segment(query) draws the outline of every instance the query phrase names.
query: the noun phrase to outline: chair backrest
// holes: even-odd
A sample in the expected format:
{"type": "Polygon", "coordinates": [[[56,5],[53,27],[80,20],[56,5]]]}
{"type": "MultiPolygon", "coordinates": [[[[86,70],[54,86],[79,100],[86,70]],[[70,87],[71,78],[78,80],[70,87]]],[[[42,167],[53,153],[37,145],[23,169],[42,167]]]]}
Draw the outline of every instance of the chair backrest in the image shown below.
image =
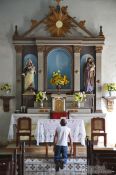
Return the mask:
{"type": "Polygon", "coordinates": [[[18,118],[17,123],[17,131],[21,130],[19,131],[24,130],[26,131],[26,130],[31,132],[31,118],[27,117],[20,117],[22,118],[18,118]]]}
{"type": "Polygon", "coordinates": [[[105,133],[105,119],[104,118],[96,117],[94,118],[92,118],[91,121],[91,132],[96,131],[104,131],[105,133]]]}

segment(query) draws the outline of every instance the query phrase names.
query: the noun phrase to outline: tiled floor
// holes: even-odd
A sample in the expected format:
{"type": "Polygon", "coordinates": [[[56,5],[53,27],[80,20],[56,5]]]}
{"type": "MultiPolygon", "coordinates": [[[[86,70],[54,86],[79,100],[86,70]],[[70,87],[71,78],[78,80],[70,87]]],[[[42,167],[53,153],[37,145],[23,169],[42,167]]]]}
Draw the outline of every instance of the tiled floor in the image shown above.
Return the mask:
{"type": "Polygon", "coordinates": [[[55,165],[53,159],[26,159],[25,162],[25,175],[80,175],[78,174],[82,175],[86,175],[87,173],[87,163],[86,158],[82,158],[78,157],[77,159],[68,159],[68,161],[63,170],[60,169],[59,172],[55,172],[55,165]]]}
{"type": "MultiPolygon", "coordinates": [[[[53,146],[49,146],[48,149],[48,159],[46,159],[45,150],[45,146],[43,145],[38,146],[34,145],[30,145],[32,146],[30,147],[26,145],[26,150],[25,148],[26,153],[26,157],[27,157],[25,161],[25,174],[23,175],[86,175],[87,168],[86,155],[86,147],[80,146],[82,145],[77,145],[76,148],[76,153],[77,158],[75,159],[69,158],[67,164],[62,171],[61,168],[59,172],[55,172],[55,165],[53,159],[54,154],[53,150],[53,146]]],[[[16,148],[16,144],[9,144],[7,147],[6,151],[11,151],[16,148]]]]}

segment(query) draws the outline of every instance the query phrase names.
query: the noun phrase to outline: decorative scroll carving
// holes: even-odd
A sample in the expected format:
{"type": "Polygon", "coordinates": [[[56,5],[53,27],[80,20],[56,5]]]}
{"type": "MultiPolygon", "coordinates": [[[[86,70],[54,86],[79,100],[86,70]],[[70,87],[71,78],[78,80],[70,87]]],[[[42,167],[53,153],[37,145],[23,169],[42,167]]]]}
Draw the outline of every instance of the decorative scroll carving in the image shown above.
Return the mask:
{"type": "Polygon", "coordinates": [[[82,29],[83,28],[85,27],[85,23],[86,21],[85,20],[81,20],[79,23],[79,25],[82,29]]]}
{"type": "Polygon", "coordinates": [[[38,21],[34,19],[31,20],[32,27],[36,26],[38,23],[38,21]]]}
{"type": "Polygon", "coordinates": [[[103,47],[101,46],[96,46],[96,53],[102,53],[103,47]]]}
{"type": "Polygon", "coordinates": [[[22,50],[23,46],[21,45],[15,45],[15,49],[17,53],[21,53],[22,55],[22,50]]]}
{"type": "Polygon", "coordinates": [[[78,46],[74,46],[74,53],[80,53],[81,49],[82,48],[78,46]]]}
{"type": "Polygon", "coordinates": [[[45,48],[44,46],[37,46],[38,53],[39,52],[44,52],[45,48]]]}

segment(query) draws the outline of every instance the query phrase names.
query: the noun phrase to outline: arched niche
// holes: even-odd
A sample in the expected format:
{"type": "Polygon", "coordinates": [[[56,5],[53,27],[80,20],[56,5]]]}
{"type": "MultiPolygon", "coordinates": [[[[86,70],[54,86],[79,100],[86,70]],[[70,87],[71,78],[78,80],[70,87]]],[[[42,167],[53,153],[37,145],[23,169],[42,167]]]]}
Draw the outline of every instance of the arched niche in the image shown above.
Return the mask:
{"type": "Polygon", "coordinates": [[[73,91],[73,57],[71,53],[65,48],[61,47],[57,47],[52,49],[47,53],[45,60],[46,58],[45,63],[46,61],[45,68],[45,76],[46,74],[45,83],[45,88],[47,92],[49,92],[53,93],[57,91],[56,86],[51,83],[51,79],[53,74],[53,72],[58,72],[59,70],[62,76],[66,76],[68,81],[70,81],[65,85],[61,85],[61,92],[67,92],[65,93],[73,91]]]}

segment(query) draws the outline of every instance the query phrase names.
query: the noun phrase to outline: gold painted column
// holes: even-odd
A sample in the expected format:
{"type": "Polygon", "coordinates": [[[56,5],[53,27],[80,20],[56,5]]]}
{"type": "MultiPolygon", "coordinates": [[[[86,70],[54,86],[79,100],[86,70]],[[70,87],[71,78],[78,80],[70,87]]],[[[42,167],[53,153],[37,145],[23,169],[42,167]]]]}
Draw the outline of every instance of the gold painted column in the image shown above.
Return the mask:
{"type": "Polygon", "coordinates": [[[77,46],[74,46],[74,91],[80,91],[80,55],[81,47],[77,46]]]}
{"type": "Polygon", "coordinates": [[[21,45],[19,46],[20,45],[15,45],[16,55],[16,109],[19,109],[21,105],[22,90],[22,46],[21,45]]]}
{"type": "Polygon", "coordinates": [[[38,54],[38,92],[39,90],[44,91],[44,46],[37,46],[38,54]]]}
{"type": "Polygon", "coordinates": [[[103,47],[101,46],[96,46],[96,110],[102,110],[101,105],[102,91],[102,83],[101,85],[102,79],[102,74],[101,76],[102,72],[102,60],[101,59],[102,55],[102,51],[103,47]]]}

